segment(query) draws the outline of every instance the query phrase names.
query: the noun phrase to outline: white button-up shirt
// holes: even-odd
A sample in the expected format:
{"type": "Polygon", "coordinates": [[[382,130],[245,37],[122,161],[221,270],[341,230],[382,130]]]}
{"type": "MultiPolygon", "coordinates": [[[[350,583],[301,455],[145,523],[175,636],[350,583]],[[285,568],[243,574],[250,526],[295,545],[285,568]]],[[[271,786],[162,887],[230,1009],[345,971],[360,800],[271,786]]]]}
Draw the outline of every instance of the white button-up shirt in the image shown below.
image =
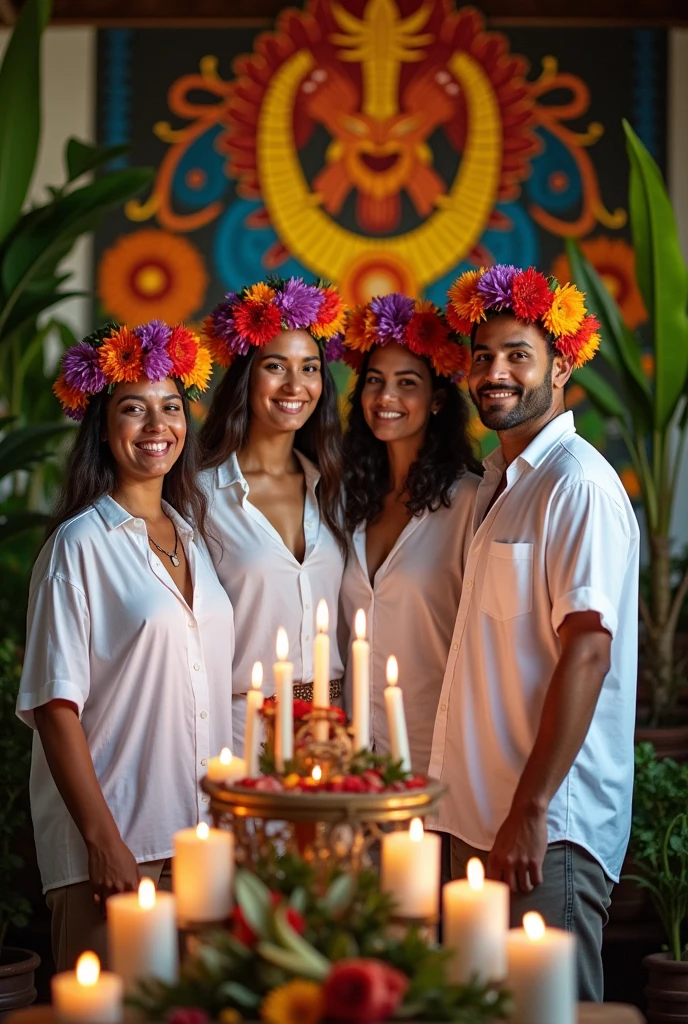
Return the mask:
{"type": "Polygon", "coordinates": [[[537,735],[543,703],[561,650],[557,632],[568,613],[596,611],[612,637],[611,660],[587,736],[568,775],[548,806],[548,840],[577,843],[597,859],[611,879],[617,880],[629,837],[633,775],[633,745],[637,666],[639,531],[633,510],[615,471],[595,449],[577,435],[570,411],[550,422],[506,471],[506,489],[485,516],[485,512],[506,467],[500,448],[485,460],[486,474],[478,492],[471,543],[464,574],[464,584],[435,726],[430,772],[449,786],[436,825],[479,849],[489,850],[508,811],[518,782],[537,735]]]}
{"type": "Polygon", "coordinates": [[[267,518],[249,501],[249,487],[234,453],[218,468],[206,470],[201,474],[201,482],[209,496],[209,548],[220,580],[232,603],[235,617],[236,647],[232,672],[234,694],[247,693],[251,688],[251,672],[254,662],[261,661],[264,669],[263,693],[267,696],[274,693],[272,666],[276,659],[275,646],[278,627],[285,627],[289,641],[289,660],[294,664],[294,680],[308,683],[313,681],[313,643],[315,632],[315,613],[319,600],[326,599],[330,618],[331,656],[330,679],[339,679],[344,672],[337,644],[337,611],[344,559],[333,535],[321,519],[316,492],[321,473],[303,454],[295,452],[303,468],[306,485],[303,525],[306,548],[302,564],[297,560],[267,518]]]}
{"type": "MultiPolygon", "coordinates": [[[[464,560],[470,540],[474,503],[480,478],[468,473],[455,484],[450,508],[443,506],[431,513],[426,510],[408,521],[386,559],[378,569],[371,586],[366,559],[366,526],[362,523],[353,533],[351,553],[344,573],[340,602],[341,632],[351,639],[355,612],[361,607],[366,613],[369,642],[371,646],[371,740],[375,751],[390,753],[390,740],[384,695],[387,657],[394,653],[399,663],[399,685],[403,692],[412,766],[415,772],[426,773],[428,768],[435,718],[461,592],[464,560]]],[[[347,660],[347,693],[352,693],[352,664],[347,660]]]]}
{"type": "MultiPolygon", "coordinates": [[[[159,557],[151,550],[144,521],[133,517],[110,497],[105,497],[60,526],[40,552],[31,578],[26,654],[17,705],[18,715],[33,726],[33,709],[57,698],[76,704],[101,789],[123,839],[139,863],[173,856],[173,832],[208,819],[207,799],[198,788],[209,757],[216,754],[231,738],[231,657],[234,642],[232,609],[201,540],[197,544],[192,529],[167,503],[162,504],[175,525],[186,554],[193,584],[193,609],[188,606],[159,557]]],[[[88,879],[88,859],[85,845],[55,785],[38,734],[34,735],[30,791],[37,852],[44,890],[88,879]]]]}

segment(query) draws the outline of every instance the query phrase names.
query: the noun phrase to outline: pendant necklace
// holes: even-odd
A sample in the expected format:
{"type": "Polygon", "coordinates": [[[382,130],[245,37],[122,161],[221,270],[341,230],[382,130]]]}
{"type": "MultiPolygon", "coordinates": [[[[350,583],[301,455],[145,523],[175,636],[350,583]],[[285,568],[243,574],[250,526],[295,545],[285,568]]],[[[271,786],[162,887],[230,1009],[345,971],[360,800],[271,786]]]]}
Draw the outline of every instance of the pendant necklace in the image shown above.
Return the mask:
{"type": "Polygon", "coordinates": [[[149,539],[156,549],[168,557],[174,567],[179,567],[180,561],[177,554],[178,546],[178,534],[174,522],[170,520],[172,524],[175,536],[175,543],[173,552],[169,552],[163,548],[148,534],[149,539]]]}

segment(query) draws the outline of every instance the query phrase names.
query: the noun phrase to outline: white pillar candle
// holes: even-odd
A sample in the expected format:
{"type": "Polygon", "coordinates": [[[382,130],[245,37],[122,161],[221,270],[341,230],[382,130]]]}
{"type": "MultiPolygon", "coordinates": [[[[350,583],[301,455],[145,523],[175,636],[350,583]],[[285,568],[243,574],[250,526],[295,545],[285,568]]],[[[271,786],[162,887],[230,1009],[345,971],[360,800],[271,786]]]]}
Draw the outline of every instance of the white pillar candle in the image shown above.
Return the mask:
{"type": "Polygon", "coordinates": [[[452,950],[452,958],[448,963],[448,973],[452,983],[465,984],[475,975],[481,983],[504,981],[507,972],[506,941],[509,924],[509,888],[504,882],[485,880],[482,862],[477,858],[472,858],[467,865],[467,878],[450,882],[443,887],[443,945],[452,950]]]}
{"type": "Polygon", "coordinates": [[[275,764],[277,771],[283,772],[285,763],[293,759],[293,731],[294,727],[293,710],[293,663],[287,660],[289,651],[289,643],[286,631],[280,626],[277,634],[276,651],[278,660],[273,666],[276,700],[275,737],[275,764]]]}
{"type": "Polygon", "coordinates": [[[253,665],[252,674],[252,688],[247,695],[247,707],[244,756],[246,763],[248,777],[256,777],[259,773],[259,751],[262,734],[260,715],[264,699],[261,688],[263,680],[263,670],[261,662],[257,662],[253,665]]]}
{"type": "Polygon", "coordinates": [[[234,756],[229,748],[225,747],[221,750],[220,755],[209,759],[207,777],[210,782],[217,783],[230,783],[239,779],[247,778],[247,765],[245,759],[234,756]]]}
{"type": "Polygon", "coordinates": [[[403,771],[411,771],[410,753],[403,701],[403,694],[398,685],[398,665],[395,656],[389,656],[386,672],[388,686],[384,689],[384,693],[390,738],[391,755],[394,761],[401,761],[403,771]]]}
{"type": "MultiPolygon", "coordinates": [[[[325,601],[321,600],[317,605],[316,619],[317,633],[314,640],[313,659],[314,670],[313,689],[313,708],[328,708],[330,704],[329,696],[330,680],[330,641],[328,633],[329,623],[328,607],[325,601]]],[[[329,736],[329,724],[325,721],[315,723],[314,737],[320,741],[326,741],[329,736]]]]}
{"type": "Polygon", "coordinates": [[[367,750],[370,746],[370,646],[366,639],[366,618],[364,610],[360,609],[356,612],[354,627],[356,638],[352,644],[353,682],[353,717],[354,751],[367,750]]]}
{"type": "Polygon", "coordinates": [[[576,1012],[575,937],[565,931],[546,927],[541,916],[533,911],[523,917],[523,928],[509,930],[507,938],[507,951],[508,973],[506,987],[513,997],[514,1012],[511,1021],[515,1024],[575,1024],[576,1012]]]}
{"type": "Polygon", "coordinates": [[[394,897],[396,905],[393,913],[401,917],[434,919],[438,918],[441,862],[441,840],[438,834],[424,832],[421,818],[412,819],[409,831],[395,831],[384,835],[381,844],[381,889],[394,897]]]}
{"type": "Polygon", "coordinates": [[[175,899],[169,892],[156,893],[154,882],[148,878],[142,878],[137,893],[122,893],[111,896],[106,902],[108,951],[110,965],[115,973],[123,979],[126,994],[131,994],[139,979],[156,979],[169,983],[176,982],[178,975],[178,952],[175,899]]]}
{"type": "Polygon", "coordinates": [[[59,1024],[119,1024],[123,1019],[123,1004],[124,984],[119,976],[111,972],[101,972],[98,957],[93,952],[85,952],[78,959],[75,970],[62,972],[51,978],[51,993],[55,1016],[59,1024]]]}
{"type": "Polygon", "coordinates": [[[174,858],[172,864],[173,887],[177,905],[177,919],[182,924],[223,921],[229,916],[233,903],[232,897],[234,872],[234,835],[230,832],[209,827],[201,822],[196,829],[191,828],[178,831],[174,836],[174,858]]]}

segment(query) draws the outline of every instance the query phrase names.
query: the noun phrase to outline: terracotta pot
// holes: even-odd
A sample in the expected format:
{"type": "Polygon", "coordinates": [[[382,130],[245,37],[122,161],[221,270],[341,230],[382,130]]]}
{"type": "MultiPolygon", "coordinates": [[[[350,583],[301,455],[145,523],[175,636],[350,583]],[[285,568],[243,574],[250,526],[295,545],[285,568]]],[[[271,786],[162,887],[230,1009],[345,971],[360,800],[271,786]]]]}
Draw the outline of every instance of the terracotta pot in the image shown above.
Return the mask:
{"type": "Polygon", "coordinates": [[[652,743],[659,758],[669,757],[681,762],[688,761],[688,724],[665,728],[637,727],[635,731],[635,743],[648,741],[652,743]]]}
{"type": "Polygon", "coordinates": [[[22,1008],[28,1006],[36,1000],[37,993],[34,983],[34,974],[40,963],[40,957],[32,951],[20,948],[10,947],[5,947],[0,954],[0,1016],[8,1011],[22,1008]]]}
{"type": "Polygon", "coordinates": [[[643,962],[648,972],[648,984],[645,989],[647,1000],[647,1016],[648,1024],[688,1024],[688,962],[671,960],[669,953],[656,953],[645,957],[643,962]]]}

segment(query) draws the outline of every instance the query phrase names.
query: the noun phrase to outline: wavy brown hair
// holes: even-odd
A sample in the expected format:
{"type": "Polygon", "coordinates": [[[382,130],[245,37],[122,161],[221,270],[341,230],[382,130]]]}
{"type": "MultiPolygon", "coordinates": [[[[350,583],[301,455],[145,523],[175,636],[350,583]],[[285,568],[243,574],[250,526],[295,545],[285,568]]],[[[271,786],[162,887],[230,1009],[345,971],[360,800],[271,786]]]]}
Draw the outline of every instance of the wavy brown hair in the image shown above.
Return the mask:
{"type": "MultiPolygon", "coordinates": [[[[341,479],[342,469],[341,426],[336,388],[330,369],[322,357],[321,365],[322,393],[313,413],[302,427],[296,431],[294,447],[317,466],[321,474],[318,486],[318,499],[321,516],[343,553],[348,549],[342,524],[341,479]]],[[[203,468],[216,467],[247,444],[250,424],[250,396],[251,368],[258,349],[252,346],[248,354],[235,357],[215,390],[211,406],[199,435],[203,468]]]]}
{"type": "MultiPolygon", "coordinates": [[[[425,438],[416,460],[411,464],[405,484],[408,500],[404,503],[411,515],[418,516],[426,509],[431,512],[451,505],[451,490],[456,481],[468,471],[482,475],[482,467],[476,456],[467,433],[469,408],[457,385],[435,373],[429,361],[423,359],[430,373],[433,394],[444,390],[445,398],[438,412],[430,417],[425,438]]],[[[372,520],[382,512],[385,496],[389,492],[390,470],[386,444],[376,438],[364,417],[361,399],[371,355],[367,352],[350,398],[350,411],[348,427],[344,437],[345,518],[347,529],[352,532],[360,523],[372,520]]]]}
{"type": "MultiPolygon", "coordinates": [[[[58,498],[47,532],[48,537],[64,522],[114,490],[117,480],[117,465],[107,442],[102,440],[106,422],[107,408],[111,397],[106,389],[89,399],[84,418],[79,427],[66,465],[63,488],[58,498]]],[[[202,536],[206,538],[207,498],[197,483],[200,466],[199,442],[191,427],[188,401],[177,379],[172,378],[180,396],[187,426],[185,443],[178,459],[164,478],[162,496],[183,518],[196,526],[202,536]]]]}

